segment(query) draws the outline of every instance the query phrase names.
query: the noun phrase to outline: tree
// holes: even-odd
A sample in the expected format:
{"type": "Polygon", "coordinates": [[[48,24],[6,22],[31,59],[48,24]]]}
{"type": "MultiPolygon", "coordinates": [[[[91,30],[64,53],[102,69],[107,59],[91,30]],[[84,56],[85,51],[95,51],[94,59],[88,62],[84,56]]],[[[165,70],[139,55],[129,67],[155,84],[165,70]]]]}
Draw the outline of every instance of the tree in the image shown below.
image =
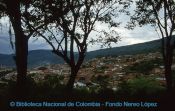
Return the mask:
{"type": "Polygon", "coordinates": [[[21,10],[20,1],[18,0],[13,1],[13,2],[10,0],[5,0],[1,1],[1,3],[5,4],[1,7],[6,15],[8,16],[11,22],[12,26],[14,30],[15,38],[15,50],[16,52],[15,59],[17,71],[17,86],[21,87],[20,88],[25,84],[27,71],[27,58],[28,46],[28,42],[29,36],[26,36],[23,31],[21,20],[21,10]]]}
{"type": "MultiPolygon", "coordinates": [[[[17,75],[17,87],[20,89],[17,89],[21,95],[21,93],[20,92],[24,90],[23,89],[26,83],[27,68],[27,64],[28,48],[28,41],[31,36],[35,32],[30,30],[28,32],[24,26],[24,24],[23,20],[28,21],[21,15],[24,15],[28,10],[30,1],[14,0],[13,1],[9,0],[0,0],[0,7],[1,5],[0,12],[1,16],[0,17],[7,16],[8,16],[11,23],[15,37],[15,56],[14,58],[16,63],[17,75]]],[[[11,26],[10,28],[10,36],[11,34],[11,26]]]]}
{"type": "Polygon", "coordinates": [[[161,35],[161,39],[162,43],[161,45],[163,60],[165,68],[165,75],[167,87],[167,90],[170,91],[172,90],[174,84],[172,78],[172,70],[171,68],[173,60],[173,52],[175,40],[173,36],[173,32],[175,31],[175,1],[171,0],[137,0],[136,3],[136,8],[135,13],[131,18],[131,22],[128,26],[130,27],[128,28],[134,28],[132,27],[137,25],[137,22],[139,26],[144,26],[142,25],[151,24],[154,28],[155,26],[156,32],[158,28],[158,30],[161,35]]]}
{"type": "MultiPolygon", "coordinates": [[[[46,1],[42,5],[40,0],[35,0],[34,3],[37,10],[35,15],[42,20],[44,21],[41,22],[45,23],[45,27],[39,30],[36,30],[30,23],[26,24],[31,27],[30,28],[36,32],[36,36],[40,36],[44,38],[47,42],[52,47],[53,53],[63,58],[68,65],[70,66],[71,70],[70,78],[69,79],[67,85],[67,90],[72,90],[78,72],[84,60],[87,50],[88,43],[90,42],[89,37],[91,32],[93,31],[100,32],[100,37],[95,39],[95,38],[90,41],[102,41],[103,39],[104,44],[106,44],[110,42],[115,42],[115,44],[118,40],[118,36],[114,30],[113,31],[113,27],[117,27],[119,24],[114,21],[114,19],[117,15],[117,4],[118,0],[65,0],[55,1],[57,0],[46,1]],[[96,30],[96,26],[95,28],[97,22],[106,24],[109,26],[109,30],[96,30]],[[74,53],[77,51],[79,53],[74,53]]],[[[37,24],[37,21],[33,22],[37,24]]]]}

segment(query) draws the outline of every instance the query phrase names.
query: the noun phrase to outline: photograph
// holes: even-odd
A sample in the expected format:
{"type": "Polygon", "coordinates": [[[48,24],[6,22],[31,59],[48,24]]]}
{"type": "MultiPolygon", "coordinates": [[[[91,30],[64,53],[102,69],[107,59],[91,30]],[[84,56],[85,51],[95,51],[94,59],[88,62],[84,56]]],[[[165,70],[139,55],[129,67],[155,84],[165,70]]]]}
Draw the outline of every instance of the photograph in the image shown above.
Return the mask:
{"type": "Polygon", "coordinates": [[[175,111],[175,0],[0,0],[0,111],[175,111]]]}

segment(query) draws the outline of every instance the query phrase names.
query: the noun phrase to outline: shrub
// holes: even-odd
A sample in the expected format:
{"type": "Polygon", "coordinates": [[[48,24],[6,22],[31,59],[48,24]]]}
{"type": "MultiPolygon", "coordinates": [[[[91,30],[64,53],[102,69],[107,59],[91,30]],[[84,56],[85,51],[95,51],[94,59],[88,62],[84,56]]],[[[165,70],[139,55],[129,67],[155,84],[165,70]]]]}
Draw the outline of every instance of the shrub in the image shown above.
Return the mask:
{"type": "MultiPolygon", "coordinates": [[[[39,82],[38,85],[38,86],[46,88],[54,89],[58,87],[59,85],[60,87],[60,77],[56,75],[48,75],[46,76],[45,76],[44,80],[39,82]]],[[[62,76],[61,79],[63,79],[62,76]]]]}
{"type": "Polygon", "coordinates": [[[157,59],[146,61],[142,61],[139,63],[135,63],[134,65],[130,66],[129,65],[126,69],[126,72],[137,72],[145,74],[148,74],[149,72],[150,71],[157,66],[155,64],[159,65],[162,64],[162,60],[157,58],[157,59]]]}
{"type": "Polygon", "coordinates": [[[132,96],[134,95],[137,96],[142,96],[157,95],[161,93],[165,90],[165,87],[161,86],[160,85],[158,81],[157,81],[153,78],[142,76],[138,78],[136,78],[134,79],[129,81],[125,81],[120,84],[119,83],[119,87],[118,92],[121,94],[132,96]]]}
{"type": "Polygon", "coordinates": [[[81,87],[79,88],[75,88],[74,90],[74,94],[79,95],[77,96],[82,96],[85,95],[83,96],[88,95],[91,93],[86,87],[81,87]]]}
{"type": "Polygon", "coordinates": [[[98,75],[98,76],[93,78],[92,81],[93,82],[99,84],[101,88],[106,88],[108,84],[110,78],[108,77],[110,76],[104,75],[98,75]]]}

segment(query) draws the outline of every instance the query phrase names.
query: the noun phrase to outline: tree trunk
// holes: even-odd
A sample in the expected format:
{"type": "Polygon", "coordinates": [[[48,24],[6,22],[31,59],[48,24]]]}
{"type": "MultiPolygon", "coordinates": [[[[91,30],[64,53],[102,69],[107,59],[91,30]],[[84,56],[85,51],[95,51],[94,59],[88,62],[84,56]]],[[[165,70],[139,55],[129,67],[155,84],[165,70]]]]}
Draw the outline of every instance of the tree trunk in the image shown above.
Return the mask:
{"type": "Polygon", "coordinates": [[[172,67],[173,57],[173,46],[172,48],[170,44],[166,46],[169,46],[167,47],[166,48],[166,55],[164,59],[165,61],[164,60],[165,68],[165,75],[167,87],[167,91],[171,92],[173,88],[173,83],[172,72],[171,65],[172,67]]]}
{"type": "Polygon", "coordinates": [[[66,86],[67,91],[72,91],[73,87],[74,87],[74,83],[78,72],[84,60],[85,56],[84,53],[85,55],[85,51],[83,52],[79,52],[79,57],[76,65],[74,67],[73,63],[72,66],[70,63],[71,69],[71,74],[69,80],[67,84],[67,88],[66,86]]]}
{"type": "Polygon", "coordinates": [[[24,35],[20,34],[21,36],[16,37],[16,60],[17,74],[18,74],[17,77],[17,85],[18,87],[23,89],[24,87],[25,89],[26,82],[27,68],[27,64],[28,48],[28,40],[24,35]]]}
{"type": "Polygon", "coordinates": [[[167,87],[167,91],[171,91],[173,87],[173,85],[171,84],[173,84],[172,80],[172,76],[171,65],[170,66],[167,62],[167,64],[165,64],[165,75],[167,87]]]}
{"type": "Polygon", "coordinates": [[[7,11],[14,30],[15,36],[15,49],[16,53],[15,58],[17,73],[17,93],[20,93],[17,95],[26,95],[23,93],[25,90],[26,81],[27,69],[27,63],[28,47],[28,37],[26,37],[23,31],[21,20],[20,2],[20,1],[15,0],[14,2],[11,2],[11,0],[7,0],[6,2],[7,6],[7,11]]]}
{"type": "Polygon", "coordinates": [[[75,69],[77,68],[71,68],[71,74],[67,84],[66,89],[68,91],[72,91],[73,87],[74,87],[74,83],[78,72],[79,71],[75,69]]]}
{"type": "Polygon", "coordinates": [[[17,73],[17,95],[22,96],[26,95],[25,94],[26,88],[26,82],[27,68],[27,64],[28,48],[28,39],[24,34],[21,27],[18,23],[17,21],[16,23],[12,23],[13,25],[14,30],[15,34],[15,45],[16,53],[15,58],[17,73]]]}

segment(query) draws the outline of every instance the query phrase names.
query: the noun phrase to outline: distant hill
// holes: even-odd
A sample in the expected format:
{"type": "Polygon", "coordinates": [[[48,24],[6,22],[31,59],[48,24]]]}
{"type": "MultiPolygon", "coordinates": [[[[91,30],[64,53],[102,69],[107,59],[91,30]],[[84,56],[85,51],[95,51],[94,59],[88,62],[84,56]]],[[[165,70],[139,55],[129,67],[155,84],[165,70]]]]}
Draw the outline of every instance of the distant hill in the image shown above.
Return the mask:
{"type": "MultiPolygon", "coordinates": [[[[52,53],[51,50],[31,50],[33,51],[29,51],[28,56],[28,64],[29,68],[32,67],[41,66],[49,64],[61,64],[65,62],[59,57],[52,53]]],[[[0,65],[10,67],[15,67],[15,62],[13,58],[14,55],[10,55],[0,54],[0,65]]]]}
{"type": "Polygon", "coordinates": [[[45,65],[50,64],[60,64],[64,63],[64,60],[56,55],[51,52],[53,51],[49,50],[32,50],[34,51],[29,51],[28,56],[28,63],[29,67],[33,67],[45,65]]]}
{"type": "Polygon", "coordinates": [[[14,67],[15,65],[14,58],[13,60],[13,55],[0,54],[0,65],[11,67],[14,67]]]}
{"type": "Polygon", "coordinates": [[[161,44],[161,40],[155,40],[153,41],[142,43],[131,45],[124,46],[111,48],[104,49],[93,51],[87,53],[87,58],[90,59],[96,57],[111,56],[127,55],[131,55],[136,54],[145,53],[152,52],[160,50],[161,44]]]}
{"type": "MultiPolygon", "coordinates": [[[[142,43],[131,45],[126,46],[118,47],[111,48],[98,50],[89,52],[86,55],[85,61],[96,57],[111,56],[127,55],[131,55],[135,54],[144,53],[152,52],[160,50],[161,42],[161,40],[155,40],[153,41],[142,43]]],[[[64,63],[63,59],[59,57],[54,54],[49,50],[32,50],[34,51],[29,51],[28,58],[28,65],[29,67],[33,67],[45,65],[50,64],[60,64],[64,63]]],[[[0,65],[11,67],[15,67],[15,63],[13,59],[13,55],[10,55],[0,54],[0,65]]]]}

